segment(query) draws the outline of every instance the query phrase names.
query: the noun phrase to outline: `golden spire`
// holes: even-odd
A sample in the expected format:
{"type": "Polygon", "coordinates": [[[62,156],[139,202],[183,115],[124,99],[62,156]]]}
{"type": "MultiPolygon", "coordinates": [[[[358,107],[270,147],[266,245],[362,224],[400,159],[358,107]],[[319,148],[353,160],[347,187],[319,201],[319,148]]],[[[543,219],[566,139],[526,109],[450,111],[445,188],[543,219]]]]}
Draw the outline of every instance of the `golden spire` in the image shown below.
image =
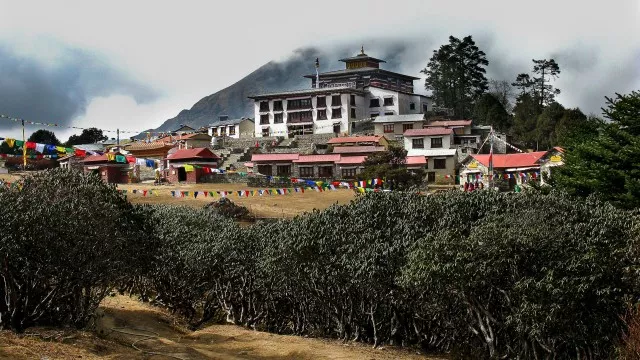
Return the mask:
{"type": "Polygon", "coordinates": [[[364,51],[364,47],[362,44],[361,51],[361,55],[365,55],[364,51]]]}

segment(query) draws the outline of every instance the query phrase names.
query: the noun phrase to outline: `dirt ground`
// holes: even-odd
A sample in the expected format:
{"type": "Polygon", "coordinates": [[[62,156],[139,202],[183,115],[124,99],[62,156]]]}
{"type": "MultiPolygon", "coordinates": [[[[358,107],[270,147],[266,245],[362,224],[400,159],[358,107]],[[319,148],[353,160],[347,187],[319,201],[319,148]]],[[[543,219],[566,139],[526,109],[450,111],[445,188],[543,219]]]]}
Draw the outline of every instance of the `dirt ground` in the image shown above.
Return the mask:
{"type": "Polygon", "coordinates": [[[215,359],[263,359],[267,360],[312,359],[334,359],[349,360],[353,359],[400,360],[432,360],[444,358],[429,357],[415,350],[400,349],[389,347],[374,349],[366,345],[327,340],[269,334],[230,325],[214,325],[195,332],[187,331],[166,312],[125,296],[116,296],[105,299],[98,313],[94,332],[55,331],[42,329],[29,329],[27,334],[19,336],[8,332],[0,332],[0,359],[150,359],[182,359],[186,360],[215,359]]]}
{"type": "MultiPolygon", "coordinates": [[[[259,218],[290,217],[315,209],[323,209],[335,204],[346,204],[356,197],[352,189],[338,189],[319,192],[307,190],[303,193],[294,193],[283,195],[271,195],[240,197],[235,193],[228,195],[229,199],[236,203],[247,207],[253,215],[259,218]]],[[[158,203],[201,207],[210,202],[220,198],[216,193],[213,199],[209,196],[205,197],[201,194],[194,198],[192,192],[197,191],[223,191],[258,190],[258,188],[251,188],[243,184],[189,184],[156,186],[143,184],[118,185],[118,189],[137,190],[152,190],[154,194],[145,196],[141,193],[134,194],[128,191],[127,198],[134,203],[158,203]],[[190,192],[189,197],[171,197],[171,190],[190,192]]]]}

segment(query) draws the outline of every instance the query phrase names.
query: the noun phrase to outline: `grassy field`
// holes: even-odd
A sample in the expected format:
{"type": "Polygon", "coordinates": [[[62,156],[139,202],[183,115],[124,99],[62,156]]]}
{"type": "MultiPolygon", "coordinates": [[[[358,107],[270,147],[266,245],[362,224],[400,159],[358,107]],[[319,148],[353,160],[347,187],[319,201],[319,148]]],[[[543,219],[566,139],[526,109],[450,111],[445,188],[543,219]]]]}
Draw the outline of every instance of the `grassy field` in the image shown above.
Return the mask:
{"type": "MultiPolygon", "coordinates": [[[[285,195],[271,195],[240,197],[235,193],[228,196],[233,202],[249,208],[250,212],[259,218],[293,217],[301,213],[311,211],[315,209],[323,209],[335,204],[344,204],[350,202],[355,196],[353,191],[348,189],[339,189],[334,191],[330,190],[321,192],[310,190],[300,193],[293,192],[285,195]]],[[[255,188],[250,188],[243,184],[193,184],[167,185],[157,186],[142,184],[117,185],[120,190],[152,190],[155,194],[145,196],[140,192],[134,194],[129,191],[127,197],[133,203],[161,204],[182,205],[197,207],[201,207],[210,202],[218,200],[220,196],[215,194],[214,198],[200,194],[197,198],[193,197],[193,191],[222,191],[259,190],[255,188]],[[180,191],[190,191],[189,197],[171,197],[171,190],[180,191]]]]}

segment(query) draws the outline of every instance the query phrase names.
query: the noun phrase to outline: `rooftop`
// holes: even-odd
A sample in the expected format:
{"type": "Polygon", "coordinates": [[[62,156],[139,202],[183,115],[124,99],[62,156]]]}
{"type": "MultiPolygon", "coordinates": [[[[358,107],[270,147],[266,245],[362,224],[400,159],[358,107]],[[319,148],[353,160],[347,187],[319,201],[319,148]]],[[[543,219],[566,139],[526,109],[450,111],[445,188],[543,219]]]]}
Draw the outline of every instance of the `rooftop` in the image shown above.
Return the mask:
{"type": "Polygon", "coordinates": [[[427,163],[427,158],[424,156],[407,156],[406,159],[406,165],[426,165],[427,163]]]}
{"type": "Polygon", "coordinates": [[[386,149],[382,146],[335,146],[332,152],[335,154],[344,154],[365,153],[370,153],[384,151],[386,149]]]}
{"type": "Polygon", "coordinates": [[[318,163],[335,162],[341,159],[341,154],[326,154],[324,155],[300,155],[297,160],[292,161],[298,163],[318,163]]]}
{"type": "Polygon", "coordinates": [[[343,165],[357,164],[361,164],[366,160],[367,156],[344,156],[346,157],[341,157],[341,159],[340,160],[336,162],[336,164],[343,165]]]}
{"type": "MultiPolygon", "coordinates": [[[[360,67],[362,68],[346,69],[338,70],[320,73],[319,76],[321,78],[325,76],[332,76],[347,75],[361,73],[376,72],[387,75],[393,75],[404,78],[410,80],[419,80],[420,78],[403,74],[398,73],[386,70],[372,67],[360,67]]],[[[304,75],[305,78],[315,79],[316,75],[314,74],[310,74],[308,75],[304,75]]]]}
{"type": "Polygon", "coordinates": [[[274,153],[270,154],[253,154],[250,162],[263,161],[290,161],[297,160],[301,156],[297,153],[274,153]]]}
{"type": "Polygon", "coordinates": [[[282,97],[296,95],[311,95],[329,93],[343,92],[347,92],[360,94],[364,94],[364,91],[352,87],[344,86],[339,87],[321,88],[306,89],[287,91],[278,92],[247,96],[251,99],[259,99],[273,97],[282,97]]]}
{"type": "Polygon", "coordinates": [[[222,126],[233,125],[241,123],[243,121],[247,120],[253,122],[254,122],[254,120],[250,118],[239,118],[241,119],[236,119],[219,121],[215,123],[209,124],[210,127],[215,127],[222,126]]]}
{"type": "Polygon", "coordinates": [[[414,149],[410,150],[411,156],[424,156],[428,157],[449,156],[453,156],[457,153],[457,149],[453,148],[455,149],[414,149]]]}
{"type": "Polygon", "coordinates": [[[156,141],[157,142],[136,142],[125,145],[123,148],[128,151],[146,150],[167,149],[171,149],[174,145],[168,143],[156,141]]]}
{"type": "Polygon", "coordinates": [[[424,126],[431,127],[460,127],[471,126],[472,120],[445,120],[443,121],[434,121],[430,122],[426,125],[424,126]]]}
{"type": "Polygon", "coordinates": [[[383,115],[376,117],[373,123],[379,123],[402,122],[410,122],[425,121],[424,114],[420,113],[421,114],[415,114],[393,115],[383,115]]]}
{"type": "Polygon", "coordinates": [[[382,138],[382,136],[355,136],[353,137],[338,137],[330,139],[327,143],[330,144],[336,144],[355,143],[370,142],[379,143],[382,138]]]}
{"type": "MultiPolygon", "coordinates": [[[[528,167],[539,166],[539,160],[548,153],[546,151],[540,151],[536,152],[511,154],[493,154],[493,168],[511,168],[528,167]]],[[[471,157],[473,158],[485,167],[489,167],[489,154],[472,154],[471,157]]]]}
{"type": "Polygon", "coordinates": [[[448,135],[452,134],[453,130],[448,128],[440,127],[430,127],[432,128],[414,129],[410,129],[404,132],[404,137],[421,136],[429,136],[448,135]]]}
{"type": "Polygon", "coordinates": [[[167,156],[166,160],[175,160],[196,159],[216,159],[220,158],[207,148],[193,148],[191,149],[180,149],[173,153],[167,156]]]}
{"type": "Polygon", "coordinates": [[[170,143],[176,141],[187,140],[197,136],[205,136],[209,138],[210,139],[211,138],[208,134],[202,133],[189,133],[191,134],[187,134],[176,136],[167,136],[156,140],[156,142],[170,143]]]}

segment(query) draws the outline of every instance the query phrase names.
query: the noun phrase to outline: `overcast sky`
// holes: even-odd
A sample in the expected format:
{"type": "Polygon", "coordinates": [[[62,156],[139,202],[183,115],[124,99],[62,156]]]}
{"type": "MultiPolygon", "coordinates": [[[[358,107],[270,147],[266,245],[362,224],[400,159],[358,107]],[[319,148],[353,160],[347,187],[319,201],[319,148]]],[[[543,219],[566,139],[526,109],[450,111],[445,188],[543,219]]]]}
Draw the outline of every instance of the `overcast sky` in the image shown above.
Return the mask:
{"type": "MultiPolygon", "coordinates": [[[[602,105],[604,95],[640,89],[640,0],[595,1],[487,1],[367,0],[306,2],[302,1],[190,1],[170,2],[148,1],[0,1],[0,113],[45,122],[57,122],[76,126],[138,130],[156,127],[182,110],[190,108],[196,101],[235,82],[270,60],[285,59],[299,47],[353,46],[355,54],[363,42],[369,55],[375,56],[397,43],[403,72],[418,76],[434,49],[446,42],[449,35],[460,37],[471,34],[480,48],[488,54],[490,77],[512,80],[517,73],[529,71],[532,58],[555,58],[563,71],[556,85],[564,91],[558,100],[566,106],[582,108],[586,112],[596,112],[602,105]]],[[[0,137],[19,135],[16,128],[8,129],[5,121],[0,119],[0,137]]],[[[73,131],[56,129],[59,138],[64,141],[73,131]]],[[[423,89],[423,81],[416,81],[416,89],[423,89]]],[[[28,133],[38,129],[30,126],[28,133]]]]}

